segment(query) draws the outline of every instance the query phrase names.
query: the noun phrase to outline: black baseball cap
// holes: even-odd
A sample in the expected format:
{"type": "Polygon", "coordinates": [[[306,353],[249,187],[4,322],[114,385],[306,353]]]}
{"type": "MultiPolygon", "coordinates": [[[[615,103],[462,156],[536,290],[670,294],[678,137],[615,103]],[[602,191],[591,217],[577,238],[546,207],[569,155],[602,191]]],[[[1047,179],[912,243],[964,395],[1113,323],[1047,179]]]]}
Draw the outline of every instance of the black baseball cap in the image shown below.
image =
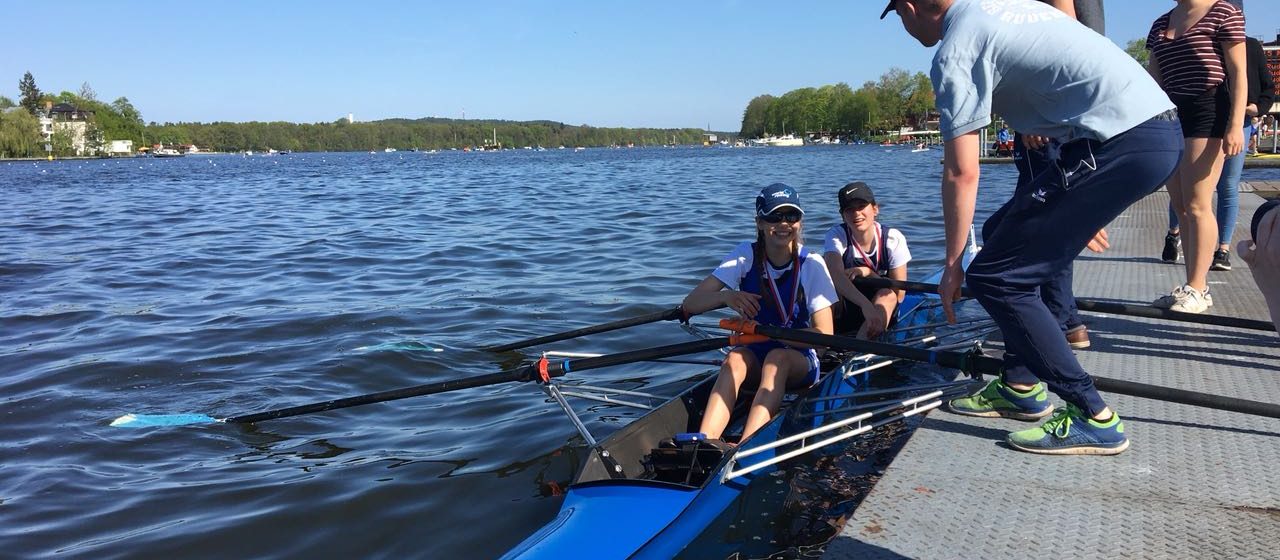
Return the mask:
{"type": "Polygon", "coordinates": [[[861,200],[875,204],[875,198],[872,190],[866,183],[859,181],[849,183],[842,187],[838,194],[838,199],[841,211],[852,205],[855,200],[861,200]]]}
{"type": "Polygon", "coordinates": [[[890,0],[881,15],[879,19],[884,19],[891,11],[895,10],[896,6],[896,0],[890,0]]]}

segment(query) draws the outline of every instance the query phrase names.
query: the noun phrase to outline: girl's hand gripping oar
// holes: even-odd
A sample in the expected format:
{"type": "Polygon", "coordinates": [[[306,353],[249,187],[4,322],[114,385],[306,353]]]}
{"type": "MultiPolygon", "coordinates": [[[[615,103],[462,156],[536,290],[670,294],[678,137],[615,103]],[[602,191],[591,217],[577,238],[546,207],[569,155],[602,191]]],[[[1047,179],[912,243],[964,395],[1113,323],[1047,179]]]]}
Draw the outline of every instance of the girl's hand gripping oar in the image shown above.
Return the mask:
{"type": "MultiPolygon", "coordinates": [[[[1003,360],[973,352],[966,353],[928,350],[867,341],[841,336],[826,335],[810,331],[784,328],[731,319],[721,320],[721,328],[743,333],[764,335],[770,338],[799,342],[815,346],[869,353],[940,365],[976,375],[999,375],[1003,366],[1003,360]]],[[[1280,418],[1280,405],[1122,380],[1091,376],[1098,390],[1112,393],[1273,418],[1280,418]]]]}
{"type": "Polygon", "coordinates": [[[661,321],[681,319],[687,321],[688,317],[684,313],[681,307],[677,307],[663,311],[603,324],[545,336],[494,346],[483,348],[483,350],[494,352],[501,352],[519,349],[595,334],[661,321]]]}
{"type": "Polygon", "coordinates": [[[410,387],[244,415],[217,418],[203,414],[184,414],[162,415],[126,414],[112,421],[110,425],[117,427],[147,427],[221,423],[241,424],[351,407],[412,397],[517,381],[539,380],[544,383],[573,371],[585,370],[709,351],[732,345],[745,344],[762,341],[764,337],[735,336],[714,338],[582,359],[550,361],[544,358],[538,362],[492,374],[410,387]]]}

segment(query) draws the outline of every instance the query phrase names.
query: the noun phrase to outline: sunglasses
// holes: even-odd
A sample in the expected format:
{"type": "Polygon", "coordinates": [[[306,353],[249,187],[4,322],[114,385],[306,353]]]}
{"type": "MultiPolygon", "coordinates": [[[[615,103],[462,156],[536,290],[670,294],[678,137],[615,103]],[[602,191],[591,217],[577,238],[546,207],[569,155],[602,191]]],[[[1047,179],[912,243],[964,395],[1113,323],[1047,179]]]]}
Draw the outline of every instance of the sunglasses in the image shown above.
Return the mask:
{"type": "Polygon", "coordinates": [[[795,211],[790,211],[786,212],[775,212],[758,217],[764,222],[772,224],[776,224],[781,222],[794,223],[801,221],[802,217],[802,213],[795,211]]]}
{"type": "Polygon", "coordinates": [[[861,211],[871,204],[867,201],[859,199],[847,203],[842,210],[848,210],[861,211]]]}

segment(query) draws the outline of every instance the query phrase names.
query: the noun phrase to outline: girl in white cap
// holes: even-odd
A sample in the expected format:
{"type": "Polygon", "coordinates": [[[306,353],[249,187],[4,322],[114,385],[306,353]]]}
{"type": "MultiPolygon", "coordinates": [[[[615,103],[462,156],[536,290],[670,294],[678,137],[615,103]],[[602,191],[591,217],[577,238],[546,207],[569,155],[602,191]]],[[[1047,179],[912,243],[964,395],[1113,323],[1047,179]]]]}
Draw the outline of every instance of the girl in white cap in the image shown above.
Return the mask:
{"type": "MultiPolygon", "coordinates": [[[[801,245],[803,216],[798,195],[792,187],[778,183],[764,188],[756,198],[756,242],[742,242],[725,257],[720,265],[684,299],[683,308],[692,315],[727,306],[746,318],[762,324],[810,330],[830,335],[833,331],[831,307],[838,297],[822,257],[801,245]]],[[[741,437],[743,441],[769,421],[777,411],[787,388],[808,387],[818,380],[819,366],[816,352],[800,344],[771,341],[737,347],[723,361],[717,381],[705,409],[700,430],[711,441],[720,442],[741,388],[749,379],[757,388],[741,437]]]]}

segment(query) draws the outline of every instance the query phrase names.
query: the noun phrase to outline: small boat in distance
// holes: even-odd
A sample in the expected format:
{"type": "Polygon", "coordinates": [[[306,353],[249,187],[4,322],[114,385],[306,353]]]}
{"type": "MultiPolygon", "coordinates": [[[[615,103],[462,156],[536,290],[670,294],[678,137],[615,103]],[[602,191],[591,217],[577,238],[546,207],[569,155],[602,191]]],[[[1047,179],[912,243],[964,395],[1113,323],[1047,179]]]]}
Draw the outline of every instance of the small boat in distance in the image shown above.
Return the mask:
{"type": "Polygon", "coordinates": [[[798,138],[791,134],[787,134],[782,136],[770,136],[759,140],[758,143],[768,146],[775,147],[796,147],[803,146],[804,142],[803,138],[798,138]]]}
{"type": "Polygon", "coordinates": [[[164,157],[182,157],[186,154],[180,152],[174,148],[169,148],[161,147],[154,150],[152,155],[157,158],[164,157]]]}

